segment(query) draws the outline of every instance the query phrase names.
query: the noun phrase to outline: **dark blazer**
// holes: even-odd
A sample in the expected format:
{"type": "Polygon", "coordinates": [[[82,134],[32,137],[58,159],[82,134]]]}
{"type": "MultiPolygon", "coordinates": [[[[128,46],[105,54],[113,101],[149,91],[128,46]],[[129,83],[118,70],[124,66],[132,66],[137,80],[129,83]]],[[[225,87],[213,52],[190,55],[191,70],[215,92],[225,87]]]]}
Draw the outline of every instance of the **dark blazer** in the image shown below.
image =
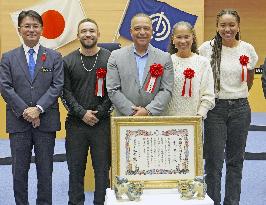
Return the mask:
{"type": "Polygon", "coordinates": [[[59,112],[58,97],[61,93],[63,86],[64,79],[63,78],[63,66],[61,54],[56,51],[40,46],[39,48],[33,81],[30,77],[28,66],[23,46],[22,46],[3,54],[0,66],[0,82],[1,94],[7,104],[6,109],[6,128],[8,133],[23,132],[31,128],[32,124],[24,120],[22,115],[24,110],[28,107],[39,105],[44,109],[44,113],[40,114],[41,125],[37,128],[41,131],[52,132],[60,130],[60,117],[59,112]],[[44,62],[40,57],[46,52],[46,59],[44,62]]]}
{"type": "Polygon", "coordinates": [[[262,86],[265,99],[266,99],[266,58],[263,65],[263,72],[261,78],[262,82],[262,86]]]}

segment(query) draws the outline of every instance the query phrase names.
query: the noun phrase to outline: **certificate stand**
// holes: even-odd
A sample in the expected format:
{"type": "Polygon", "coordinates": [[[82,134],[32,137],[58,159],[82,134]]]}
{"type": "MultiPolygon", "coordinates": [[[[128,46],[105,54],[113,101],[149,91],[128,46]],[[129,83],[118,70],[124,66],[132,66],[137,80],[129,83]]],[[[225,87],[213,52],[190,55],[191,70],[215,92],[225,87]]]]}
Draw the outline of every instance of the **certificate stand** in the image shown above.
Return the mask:
{"type": "Polygon", "coordinates": [[[145,189],[142,196],[141,197],[140,201],[129,201],[126,197],[120,201],[117,200],[115,196],[114,190],[108,189],[107,188],[106,195],[105,205],[157,205],[163,205],[161,204],[174,205],[213,205],[214,203],[207,194],[204,200],[195,200],[197,199],[189,200],[184,200],[180,199],[180,196],[177,189],[145,189]]]}

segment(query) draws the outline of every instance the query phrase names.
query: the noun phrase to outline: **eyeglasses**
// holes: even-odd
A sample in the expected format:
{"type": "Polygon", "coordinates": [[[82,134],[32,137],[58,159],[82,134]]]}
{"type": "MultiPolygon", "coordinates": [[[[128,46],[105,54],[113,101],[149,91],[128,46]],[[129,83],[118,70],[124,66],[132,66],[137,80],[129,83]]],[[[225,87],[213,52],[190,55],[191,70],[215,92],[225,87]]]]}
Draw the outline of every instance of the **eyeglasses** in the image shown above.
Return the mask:
{"type": "Polygon", "coordinates": [[[31,25],[29,24],[25,24],[27,25],[22,25],[18,28],[24,28],[26,30],[30,30],[32,28],[34,30],[39,30],[42,26],[39,24],[35,24],[31,25]]]}

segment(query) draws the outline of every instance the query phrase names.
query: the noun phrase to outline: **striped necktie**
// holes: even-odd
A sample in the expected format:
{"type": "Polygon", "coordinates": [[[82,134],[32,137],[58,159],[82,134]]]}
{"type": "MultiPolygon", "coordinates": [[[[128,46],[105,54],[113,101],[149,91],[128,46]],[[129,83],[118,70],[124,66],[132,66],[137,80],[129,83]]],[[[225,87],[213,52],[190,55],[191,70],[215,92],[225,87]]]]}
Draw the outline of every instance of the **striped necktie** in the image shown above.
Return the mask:
{"type": "Polygon", "coordinates": [[[28,52],[29,54],[29,60],[28,64],[30,76],[31,76],[31,80],[33,80],[35,67],[35,61],[33,56],[35,52],[33,48],[30,48],[28,52]]]}

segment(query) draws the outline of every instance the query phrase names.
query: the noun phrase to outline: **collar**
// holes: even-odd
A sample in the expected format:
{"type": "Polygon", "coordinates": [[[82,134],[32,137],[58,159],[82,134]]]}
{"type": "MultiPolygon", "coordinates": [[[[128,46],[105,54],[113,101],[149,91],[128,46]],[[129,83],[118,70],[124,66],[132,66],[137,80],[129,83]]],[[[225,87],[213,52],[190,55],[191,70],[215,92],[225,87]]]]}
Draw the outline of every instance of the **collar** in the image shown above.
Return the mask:
{"type": "Polygon", "coordinates": [[[151,45],[149,44],[147,51],[142,55],[138,54],[136,50],[134,43],[133,46],[133,50],[134,54],[140,57],[145,57],[143,56],[149,55],[147,54],[151,51],[150,50],[151,45]]]}
{"type": "MultiPolygon", "coordinates": [[[[28,53],[28,52],[31,48],[26,45],[23,43],[23,48],[26,54],[28,53]]],[[[40,45],[39,43],[33,47],[34,50],[37,55],[39,50],[40,45]]]]}

